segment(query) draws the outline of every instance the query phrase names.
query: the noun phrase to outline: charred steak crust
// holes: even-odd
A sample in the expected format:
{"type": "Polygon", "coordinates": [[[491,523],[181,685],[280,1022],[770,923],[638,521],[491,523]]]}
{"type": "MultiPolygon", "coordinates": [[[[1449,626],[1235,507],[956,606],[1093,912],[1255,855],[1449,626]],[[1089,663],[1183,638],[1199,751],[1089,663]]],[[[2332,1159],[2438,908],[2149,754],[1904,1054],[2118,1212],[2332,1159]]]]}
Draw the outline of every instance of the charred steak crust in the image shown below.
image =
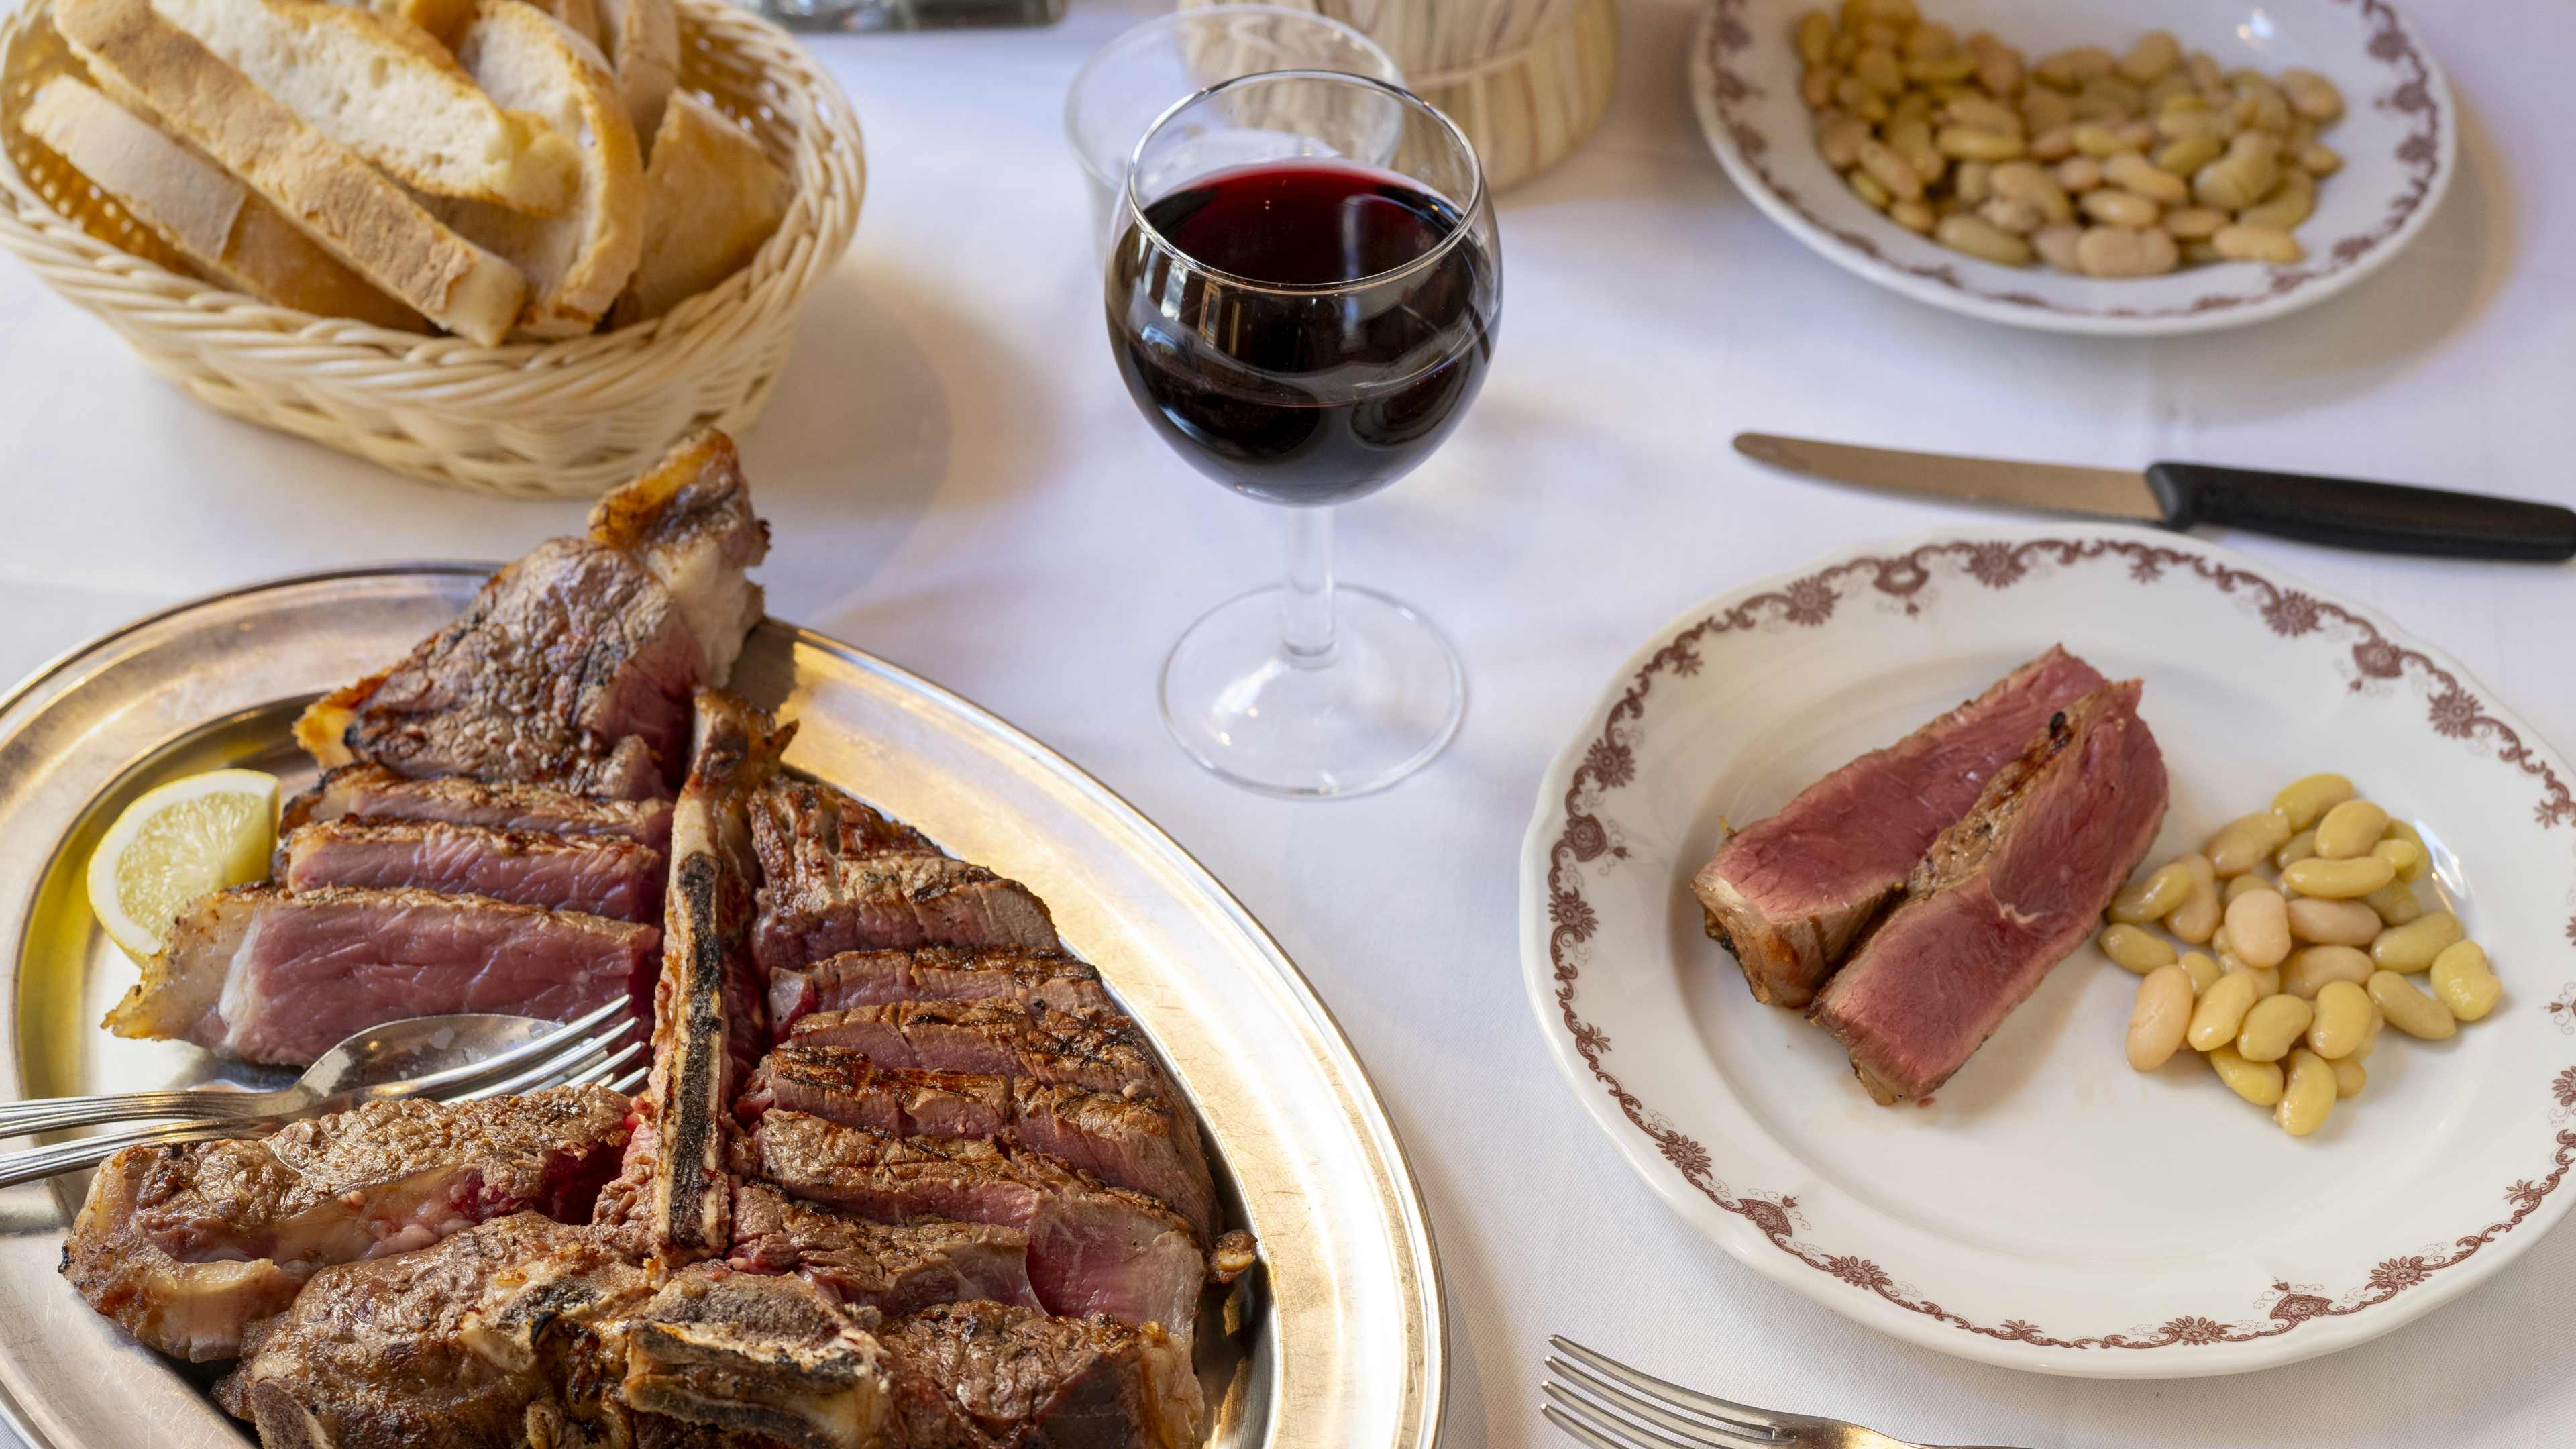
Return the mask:
{"type": "Polygon", "coordinates": [[[488,1219],[526,1209],[564,1219],[586,1218],[624,1140],[627,1100],[603,1088],[579,1086],[453,1106],[421,1100],[373,1103],[346,1113],[294,1123],[265,1139],[129,1148],[102,1165],[64,1247],[62,1272],[91,1305],[155,1348],[192,1361],[232,1357],[257,1324],[282,1310],[317,1268],[417,1248],[488,1219]]]}
{"type": "Polygon", "coordinates": [[[840,953],[801,969],[783,969],[771,972],[771,1015],[774,1034],[783,1041],[797,1020],[814,1012],[916,1000],[977,1000],[996,997],[1068,1011],[1117,1009],[1095,969],[1062,952],[1011,947],[973,948],[934,946],[914,949],[840,953]]]}
{"type": "Polygon", "coordinates": [[[2160,749],[2136,709],[2142,686],[2132,680],[2103,686],[2055,714],[2018,757],[1999,768],[1972,809],[1939,837],[1909,877],[1905,900],[1880,920],[1808,1012],[1811,1019],[1845,1044],[1862,1084],[1882,1103],[1924,1096],[1947,1080],[2056,966],[2087,939],[2099,914],[2152,842],[2166,807],[2169,788],[2160,749]]]}
{"type": "Polygon", "coordinates": [[[737,1190],[733,1218],[735,1238],[727,1264],[742,1273],[795,1273],[832,1293],[844,1306],[896,1315],[947,1302],[989,1300],[1034,1309],[1040,1307],[1027,1274],[1028,1235],[1006,1226],[938,1220],[888,1225],[790,1198],[768,1183],[744,1182],[737,1190]]]}
{"type": "Polygon", "coordinates": [[[893,1412],[907,1449],[999,1449],[1003,1446],[1142,1446],[1146,1449],[1178,1449],[1198,1443],[1203,1400],[1185,1354],[1159,1328],[1123,1326],[1106,1320],[1050,1318],[993,1302],[938,1306],[891,1322],[880,1330],[893,1383],[893,1412]]]}
{"type": "Polygon", "coordinates": [[[1970,808],[1994,771],[2016,756],[2052,713],[2103,684],[2102,676],[2060,647],[2052,647],[1962,706],[1925,724],[1893,745],[1863,755],[1808,787],[1777,812],[1731,836],[1692,880],[1710,935],[1734,954],[1757,1001],[1802,1009],[1850,952],[1859,934],[1901,890],[1909,872],[1938,834],[1970,808]]]}
{"type": "Polygon", "coordinates": [[[374,763],[357,763],[329,769],[314,786],[284,803],[279,826],[282,837],[305,825],[346,819],[366,823],[421,822],[547,833],[575,837],[604,836],[629,839],[658,853],[668,846],[671,804],[667,799],[626,800],[576,794],[546,785],[481,781],[460,775],[414,780],[374,763]]]}

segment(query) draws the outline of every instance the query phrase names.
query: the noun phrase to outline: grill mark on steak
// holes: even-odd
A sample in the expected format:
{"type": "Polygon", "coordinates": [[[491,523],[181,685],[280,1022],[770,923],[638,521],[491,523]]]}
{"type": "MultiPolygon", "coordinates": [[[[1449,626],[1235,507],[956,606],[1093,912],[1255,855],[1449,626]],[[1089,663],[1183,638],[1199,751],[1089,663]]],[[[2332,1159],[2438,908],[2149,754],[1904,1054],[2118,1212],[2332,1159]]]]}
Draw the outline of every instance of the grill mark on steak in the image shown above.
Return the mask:
{"type": "Polygon", "coordinates": [[[2168,782],[2158,745],[2136,709],[2142,686],[2133,679],[2096,690],[2055,715],[2019,757],[1998,770],[1971,812],[1942,834],[1909,877],[1906,899],[1879,922],[1815,1003],[1808,1016],[1844,1044],[1865,1087],[1882,1104],[1929,1094],[1950,1077],[2057,965],[2089,936],[2097,917],[2152,842],[2167,804],[2168,782]]]}
{"type": "Polygon", "coordinates": [[[1007,948],[926,947],[907,951],[846,952],[798,969],[771,972],[770,1005],[773,1033],[783,1041],[798,1020],[815,1012],[917,1000],[976,1000],[1000,998],[1067,1011],[1117,1010],[1094,968],[1060,952],[1007,948]]]}
{"type": "Polygon", "coordinates": [[[65,1244],[61,1271],[89,1303],[151,1346],[191,1362],[233,1357],[249,1330],[285,1308],[308,1277],[327,1265],[407,1252],[483,1221],[527,1208],[566,1220],[585,1218],[625,1136],[626,1099],[601,1087],[576,1087],[453,1105],[417,1100],[378,1103],[289,1125],[265,1139],[126,1148],[102,1165],[65,1244]]]}
{"type": "Polygon", "coordinates": [[[765,970],[795,969],[842,952],[944,945],[1055,950],[1059,944],[1046,905],[1025,887],[983,867],[942,855],[927,839],[839,792],[805,782],[781,782],[758,800],[751,818],[764,875],[754,950],[765,970]]]}
{"type": "Polygon", "coordinates": [[[1711,935],[1734,953],[1757,1000],[1802,1009],[1849,953],[1860,932],[1901,891],[1908,874],[1941,831],[1966,814],[1996,770],[2014,758],[2054,713],[2105,682],[2088,664],[2054,645],[1967,703],[1931,721],[1891,746],[1866,753],[1810,786],[1775,813],[1728,838],[1692,881],[1711,935]]]}
{"type": "Polygon", "coordinates": [[[1198,1444],[1203,1398],[1185,1352],[1154,1327],[1128,1327],[1100,1319],[1050,1318],[995,1303],[963,1303],[930,1309],[889,1323],[879,1330],[893,1383],[893,1414],[906,1449],[1004,1449],[1008,1446],[1095,1446],[1099,1449],[1181,1449],[1198,1444]]]}
{"type": "Polygon", "coordinates": [[[669,843],[670,801],[611,799],[575,794],[544,785],[488,782],[455,775],[417,781],[375,764],[351,764],[328,770],[314,786],[289,800],[282,809],[279,829],[290,834],[302,826],[345,819],[371,823],[409,821],[588,837],[625,838],[662,853],[669,843]]]}
{"type": "Polygon", "coordinates": [[[293,892],[304,893],[331,886],[392,888],[407,886],[659,925],[664,861],[661,852],[616,836],[569,836],[436,822],[366,822],[342,820],[297,826],[280,842],[278,880],[293,892]]]}
{"type": "Polygon", "coordinates": [[[794,1041],[776,1048],[757,1071],[736,1109],[747,1120],[778,1106],[888,1135],[981,1138],[1046,1152],[1115,1186],[1149,1194],[1180,1212],[1203,1244],[1216,1237],[1214,1189],[1205,1161],[1186,1149],[1169,1113],[1152,1102],[995,1074],[910,1070],[877,1066],[858,1050],[794,1041]]]}
{"type": "Polygon", "coordinates": [[[310,1062],[353,1032],[401,1018],[460,1012],[501,1012],[567,1021],[647,981],[660,934],[655,928],[586,914],[421,890],[332,887],[291,894],[271,885],[252,885],[201,897],[175,923],[165,948],[144,964],[140,980],[106,1016],[105,1025],[120,1037],[187,1040],[237,1059],[294,1066],[310,1062]]]}
{"type": "Polygon", "coordinates": [[[762,1116],[750,1136],[747,1166],[791,1196],[890,1224],[942,1219],[998,1225],[1026,1233],[1030,1280],[1041,1303],[1051,1312],[1073,1316],[1103,1313],[1128,1324],[1159,1323],[1185,1348],[1194,1336],[1198,1296],[1208,1277],[1206,1261],[1184,1220],[1150,1197],[1108,1185],[1045,1154],[974,1140],[888,1137],[797,1112],[774,1110],[762,1116]]]}

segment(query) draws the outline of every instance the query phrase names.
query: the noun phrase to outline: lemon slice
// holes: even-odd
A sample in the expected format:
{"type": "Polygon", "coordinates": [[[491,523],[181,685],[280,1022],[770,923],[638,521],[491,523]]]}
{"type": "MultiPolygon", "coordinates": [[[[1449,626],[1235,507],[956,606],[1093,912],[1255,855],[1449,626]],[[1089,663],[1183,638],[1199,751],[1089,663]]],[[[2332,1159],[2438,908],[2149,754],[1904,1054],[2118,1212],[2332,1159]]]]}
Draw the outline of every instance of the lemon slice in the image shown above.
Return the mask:
{"type": "Polygon", "coordinates": [[[258,770],[226,769],[187,777],[153,788],[126,807],[107,832],[90,860],[86,884],[92,909],[109,936],[140,961],[162,947],[174,921],[190,902],[209,892],[266,877],[274,844],[279,780],[258,770]]]}

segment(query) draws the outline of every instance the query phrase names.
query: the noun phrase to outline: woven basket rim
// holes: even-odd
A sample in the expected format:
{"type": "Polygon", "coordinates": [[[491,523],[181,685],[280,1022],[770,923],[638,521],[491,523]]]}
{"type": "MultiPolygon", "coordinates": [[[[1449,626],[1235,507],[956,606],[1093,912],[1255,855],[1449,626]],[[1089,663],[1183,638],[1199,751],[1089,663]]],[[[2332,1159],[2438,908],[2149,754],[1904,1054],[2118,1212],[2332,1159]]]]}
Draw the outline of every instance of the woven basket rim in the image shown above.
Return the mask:
{"type": "MultiPolygon", "coordinates": [[[[759,320],[757,295],[792,269],[800,245],[823,249],[806,275],[830,266],[853,237],[866,170],[859,124],[840,86],[791,35],[771,22],[719,0],[677,0],[684,47],[695,33],[735,31],[760,38],[795,58],[788,64],[764,63],[763,72],[811,106],[814,124],[798,126],[797,150],[818,158],[821,187],[800,185],[786,215],[749,264],[659,316],[614,331],[561,340],[480,345],[462,337],[404,332],[279,306],[179,272],[102,240],[42,199],[0,148],[0,240],[41,272],[46,262],[76,261],[115,274],[126,287],[147,289],[165,302],[215,316],[239,328],[244,341],[303,344],[338,353],[344,361],[433,367],[459,385],[552,372],[598,385],[620,371],[667,367],[672,351],[713,351],[759,320]]],[[[0,21],[0,72],[32,26],[47,22],[54,0],[26,0],[0,21]]]]}

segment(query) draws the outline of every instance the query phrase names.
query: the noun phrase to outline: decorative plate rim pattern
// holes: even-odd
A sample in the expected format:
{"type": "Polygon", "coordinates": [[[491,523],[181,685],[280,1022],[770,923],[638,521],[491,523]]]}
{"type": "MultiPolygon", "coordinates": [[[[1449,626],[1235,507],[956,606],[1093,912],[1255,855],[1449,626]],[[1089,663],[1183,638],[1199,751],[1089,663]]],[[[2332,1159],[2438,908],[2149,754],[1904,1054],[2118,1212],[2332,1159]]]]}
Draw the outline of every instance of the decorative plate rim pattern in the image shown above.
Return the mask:
{"type": "Polygon", "coordinates": [[[1741,18],[1750,0],[1710,0],[1689,50],[1689,85],[1704,135],[1731,178],[1765,211],[1829,259],[1863,277],[1948,309],[2007,324],[2077,332],[2178,332],[2244,325],[2325,299],[2376,269],[2429,218],[2447,188],[2456,160],[2456,112],[2446,78],[2388,0],[2330,0],[2354,8],[2373,26],[2366,52],[2393,73],[2389,87],[2371,96],[2372,107],[2413,121],[2392,154],[2405,182],[2374,227],[2338,239],[2320,252],[2326,261],[2265,268],[2258,287],[2205,292],[2180,306],[2156,308],[2070,306],[2021,286],[1989,291],[1966,279],[1956,262],[1905,262],[1890,255],[1868,234],[1831,224],[1812,211],[1797,189],[1776,177],[1764,159],[1774,138],[1738,109],[1765,91],[1737,69],[1737,58],[1761,41],[1741,18]]]}
{"type": "MultiPolygon", "coordinates": [[[[2576,798],[2566,769],[2525,726],[2488,712],[2477,682],[2365,608],[2273,579],[2246,558],[2171,533],[2099,526],[2081,530],[1944,530],[1834,554],[1805,569],[1724,593],[1660,631],[1655,645],[1613,681],[1620,692],[1549,769],[1523,858],[1523,890],[1531,889],[1535,852],[1544,847],[1545,957],[1551,999],[1536,1003],[1561,1063],[1579,1089],[1603,1091],[1635,1132],[1710,1206],[1741,1220],[1786,1259],[1870,1296],[1865,1304],[1821,1302],[1883,1329],[1858,1310],[1880,1305],[1991,1343],[2053,1353],[2010,1358],[1953,1346],[1980,1361],[2060,1373],[2089,1373],[2073,1359],[2090,1352],[2258,1343],[2387,1304],[2459,1267],[2545,1210],[2544,1231],[2576,1196],[2554,1197],[2576,1163],[2576,1050],[2547,1083],[2552,1151],[2501,1189],[2504,1212],[2432,1246],[2383,1256],[2360,1282],[2338,1289],[2274,1279],[2249,1318],[2240,1313],[2179,1313],[2158,1324],[2062,1335],[2044,1329],[2036,1315],[1981,1322],[1944,1306],[1874,1259],[1818,1244],[1795,1195],[1729,1186],[1710,1150],[1629,1088],[1610,1068],[1611,1040],[1579,1010],[1580,950],[1602,924],[1577,867],[1627,852],[1604,821],[1603,802],[1638,778],[1634,747],[1623,734],[1642,720],[1659,677],[1688,678],[1706,667],[1702,644],[1770,623],[1821,628],[1850,596],[1871,595],[1917,614],[1915,599],[1944,564],[1989,590],[2007,590],[2031,576],[2030,565],[2125,565],[2130,583],[2149,587],[2172,575],[2260,599],[2256,612],[2276,637],[2346,639],[2351,690],[2414,678],[2425,686],[2427,727],[2436,738],[2485,745],[2491,758],[2537,789],[2531,816],[2540,830],[2576,829],[2576,798]]],[[[2576,980],[2540,1007],[2562,1035],[2576,1037],[2576,980]]],[[[2181,1375],[2275,1366],[2308,1354],[2294,1353],[2261,1362],[2178,1368],[2181,1375]]],[[[1751,1267],[1764,1264],[1737,1239],[1720,1241],[1751,1267]]],[[[1536,904],[1524,896],[1525,933],[1536,904]]],[[[2576,914],[2563,933],[2576,946],[2576,914]]],[[[1793,1286],[1792,1274],[1763,1271],[1793,1286]]]]}

